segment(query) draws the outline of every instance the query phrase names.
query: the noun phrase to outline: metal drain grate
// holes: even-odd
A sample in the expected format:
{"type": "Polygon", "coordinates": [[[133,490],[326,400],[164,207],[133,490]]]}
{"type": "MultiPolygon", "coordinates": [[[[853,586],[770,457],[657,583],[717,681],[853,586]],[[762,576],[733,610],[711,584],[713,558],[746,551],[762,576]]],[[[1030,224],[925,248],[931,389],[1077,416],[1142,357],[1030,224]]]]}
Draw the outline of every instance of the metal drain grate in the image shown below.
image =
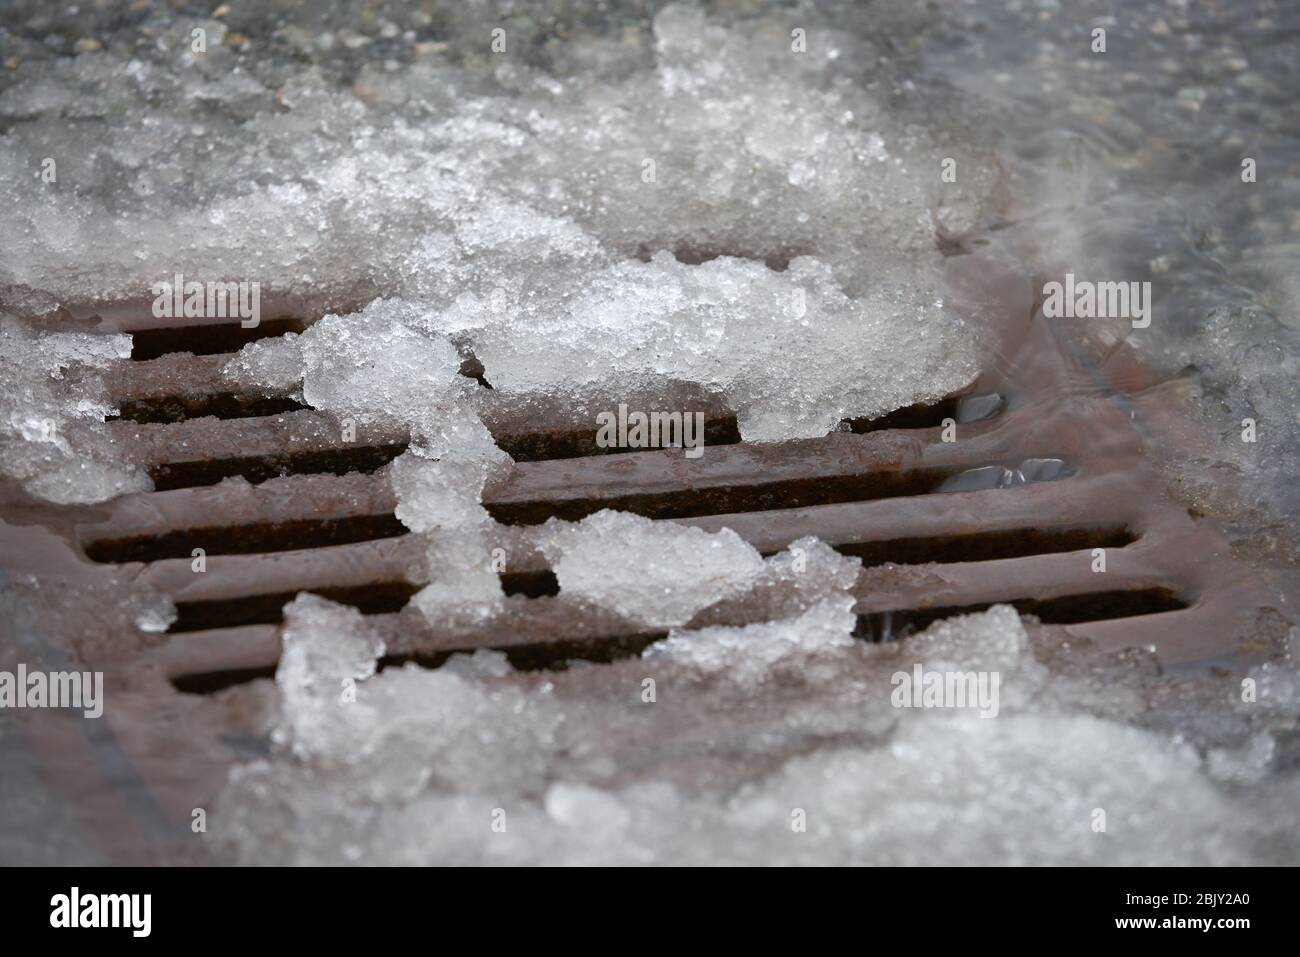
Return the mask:
{"type": "MultiPolygon", "coordinates": [[[[1080,397],[1045,430],[1032,386],[1052,373],[1062,382],[1077,374],[1057,349],[1038,350],[1055,361],[1015,387],[988,373],[963,396],[870,421],[854,420],[827,438],[759,446],[740,443],[734,416],[716,404],[706,405],[707,455],[690,461],[674,450],[610,453],[594,447],[595,428],[557,411],[544,423],[486,412],[494,436],[518,461],[512,481],[484,503],[504,527],[583,517],[605,507],[714,530],[727,525],[767,554],[808,533],[817,535],[866,565],[858,590],[859,634],[879,641],[947,616],[1006,601],[1050,624],[1075,625],[1107,644],[1151,644],[1176,660],[1218,651],[1223,642],[1205,638],[1207,581],[1200,559],[1223,554],[1223,545],[1179,507],[1152,494],[1161,486],[1143,465],[1142,440],[1124,408],[1104,389],[1080,397]],[[961,421],[959,442],[939,442],[939,425],[948,417],[961,421]],[[1092,549],[1108,550],[1106,573],[1091,572],[1092,549]]],[[[142,563],[137,573],[172,596],[179,609],[173,640],[158,653],[176,687],[189,690],[230,685],[221,675],[272,673],[282,607],[303,589],[357,607],[393,636],[389,646],[429,661],[479,647],[504,649],[522,663],[553,667],[572,655],[600,660],[636,650],[655,636],[628,635],[628,624],[570,606],[538,556],[515,557],[501,584],[511,598],[507,614],[474,634],[433,628],[402,607],[423,582],[411,574],[424,549],[397,521],[390,490],[368,475],[405,449],[404,434],[372,434],[359,444],[343,444],[334,417],[305,408],[289,396],[236,396],[223,384],[219,369],[245,341],[304,328],[299,321],[279,320],[249,331],[234,325],[152,329],[137,335],[135,353],[109,380],[123,415],[110,425],[127,458],[147,464],[158,491],[110,502],[104,520],[79,526],[79,546],[95,562],[142,563]],[[208,570],[200,576],[190,568],[191,548],[208,554],[208,570]],[[254,484],[217,484],[236,475],[254,484]],[[188,346],[195,354],[165,354],[188,346]]],[[[744,623],[715,609],[702,619],[744,623]]]]}
{"type": "MultiPolygon", "coordinates": [[[[662,636],[567,598],[541,556],[519,545],[523,529],[554,516],[573,520],[608,506],[711,530],[729,527],[767,555],[811,534],[864,561],[855,591],[861,639],[893,640],[942,617],[1005,602],[1105,648],[1152,646],[1166,662],[1208,662],[1230,653],[1274,597],[1219,536],[1162,493],[1165,486],[1148,461],[1149,431],[1169,416],[1121,345],[1080,339],[1064,349],[1047,323],[1029,317],[1014,331],[1022,346],[1007,373],[989,369],[963,395],[872,421],[853,421],[825,438],[768,445],[741,443],[733,414],[701,395],[709,432],[704,456],[688,460],[677,450],[610,452],[594,448],[595,426],[563,409],[515,414],[502,403],[482,406],[489,429],[518,462],[510,482],[487,499],[509,557],[505,612],[480,628],[434,627],[405,603],[420,586],[425,546],[395,519],[393,494],[370,474],[405,449],[404,434],[373,434],[345,446],[334,418],[281,397],[232,394],[218,371],[244,340],[301,328],[291,320],[250,331],[225,328],[154,330],[138,336],[136,353],[105,376],[122,415],[108,425],[125,458],[148,464],[158,490],[111,501],[75,527],[76,544],[87,559],[149,582],[174,598],[180,615],[164,640],[92,663],[120,681],[112,725],[166,816],[178,821],[219,788],[231,763],[261,746],[240,729],[254,726],[255,681],[275,674],[282,607],[302,590],[353,605],[369,615],[389,648],[381,667],[411,661],[435,668],[455,652],[498,648],[519,668],[557,668],[572,659],[604,661],[636,653],[662,636]],[[959,420],[957,442],[941,442],[941,422],[959,420]],[[192,548],[206,550],[205,573],[191,571],[192,548]],[[1091,571],[1096,548],[1106,549],[1106,572],[1091,571]]],[[[725,602],[699,614],[693,624],[748,624],[753,611],[725,602]]],[[[483,370],[468,362],[464,374],[481,379],[483,370]]],[[[109,325],[135,332],[121,317],[109,325]]]]}

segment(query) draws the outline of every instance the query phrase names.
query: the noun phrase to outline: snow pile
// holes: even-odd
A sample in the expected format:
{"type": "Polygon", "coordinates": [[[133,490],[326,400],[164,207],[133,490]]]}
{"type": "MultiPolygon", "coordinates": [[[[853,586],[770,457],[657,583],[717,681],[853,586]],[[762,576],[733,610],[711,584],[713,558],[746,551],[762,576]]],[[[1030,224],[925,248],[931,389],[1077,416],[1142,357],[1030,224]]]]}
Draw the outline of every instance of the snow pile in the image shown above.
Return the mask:
{"type": "Polygon", "coordinates": [[[234,46],[221,22],[197,22],[162,11],[118,42],[62,59],[22,49],[23,69],[0,94],[0,113],[13,120],[0,185],[14,203],[16,241],[3,266],[2,281],[88,297],[142,295],[160,268],[253,279],[282,290],[387,288],[456,295],[475,268],[464,256],[478,246],[512,245],[516,253],[580,254],[594,249],[576,225],[622,256],[682,247],[700,253],[731,251],[760,261],[809,252],[829,261],[859,288],[880,275],[882,254],[933,250],[935,232],[957,236],[972,228],[995,187],[996,166],[967,139],[959,184],[941,184],[938,161],[969,131],[931,131],[896,113],[856,78],[885,86],[891,78],[884,50],[835,26],[835,17],[778,12],[721,22],[683,5],[670,5],[620,35],[580,36],[537,65],[510,21],[505,53],[491,54],[489,24],[468,25],[453,43],[425,44],[403,39],[400,59],[298,47],[290,28],[234,46]],[[33,174],[52,155],[59,163],[56,182],[34,189],[33,174]],[[792,51],[791,29],[808,33],[807,52],[792,51]],[[190,47],[194,28],[208,30],[206,51],[190,47]],[[447,254],[432,275],[424,275],[437,252],[447,254]],[[526,229],[516,212],[541,218],[526,229]]]}
{"type": "Polygon", "coordinates": [[[418,327],[413,310],[402,303],[390,304],[378,299],[365,309],[351,316],[326,315],[300,335],[294,334],[250,343],[227,363],[226,374],[235,383],[248,388],[295,388],[300,398],[312,407],[356,419],[360,436],[366,425],[398,425],[410,427],[417,441],[438,429],[442,415],[467,396],[470,384],[458,375],[461,360],[455,347],[443,337],[428,334],[418,327]]]}
{"type": "MultiPolygon", "coordinates": [[[[963,387],[977,370],[971,333],[946,309],[935,235],[959,236],[974,228],[996,189],[997,165],[968,139],[958,183],[939,180],[949,139],[886,107],[879,94],[845,80],[845,63],[862,63],[886,77],[887,62],[870,43],[837,29],[832,18],[804,24],[780,12],[725,22],[670,4],[645,28],[564,45],[543,68],[520,56],[481,50],[489,38],[447,12],[457,42],[421,46],[385,63],[359,56],[351,84],[330,76],[331,57],[287,25],[274,34],[295,56],[269,56],[261,36],[239,45],[218,21],[192,24],[159,11],[139,28],[153,43],[107,45],[72,58],[30,63],[0,98],[0,113],[14,120],[0,165],[0,192],[13,212],[12,243],[0,259],[0,287],[45,289],[61,299],[148,298],[151,284],[172,275],[247,280],[310,302],[366,302],[381,290],[390,300],[332,323],[355,329],[321,336],[349,354],[313,369],[345,373],[336,385],[303,388],[312,405],[363,390],[370,359],[408,348],[408,365],[376,366],[375,387],[407,372],[433,346],[416,335],[445,336],[484,362],[488,382],[508,393],[579,391],[671,377],[718,389],[736,406],[745,438],[767,440],[824,434],[846,415],[876,415],[963,387]],[[32,182],[48,155],[60,162],[55,182],[32,182]],[[206,53],[190,49],[190,29],[209,30],[206,53]],[[806,53],[792,50],[791,29],[811,31],[806,53]]],[[[251,383],[285,382],[285,357],[251,345],[236,378],[251,383]]]]}
{"type": "Polygon", "coordinates": [[[372,723],[382,718],[370,703],[351,700],[356,683],[375,675],[375,661],[385,652],[382,640],[371,634],[362,614],[354,609],[336,605],[305,593],[293,602],[294,612],[282,633],[282,652],[276,678],[284,700],[283,723],[274,737],[298,757],[321,755],[347,756],[366,746],[366,736],[346,734],[362,727],[361,722],[334,722],[329,713],[341,703],[357,704],[356,713],[372,723]]]}
{"type": "Polygon", "coordinates": [[[602,385],[672,378],[698,383],[719,392],[737,412],[742,436],[755,442],[818,436],[831,432],[845,416],[876,416],[919,400],[937,399],[970,383],[977,372],[971,340],[957,321],[946,313],[938,295],[895,279],[876,282],[861,297],[848,296],[828,264],[813,257],[797,257],[783,273],[746,259],[722,258],[699,265],[684,265],[662,250],[647,263],[626,260],[598,269],[555,270],[547,289],[508,288],[505,309],[494,316],[456,305],[438,321],[459,332],[485,367],[487,380],[505,393],[595,392],[602,385]]]}
{"type": "MultiPolygon", "coordinates": [[[[825,435],[848,416],[874,416],[963,388],[979,368],[972,334],[944,305],[935,239],[972,229],[995,184],[995,166],[976,150],[960,187],[938,192],[939,147],[864,91],[839,82],[835,59],[862,44],[827,30],[811,55],[793,53],[781,17],[721,23],[671,5],[656,16],[652,34],[627,36],[622,55],[582,63],[559,56],[546,72],[507,58],[491,64],[420,59],[406,68],[363,70],[350,98],[305,75],[285,84],[286,112],[260,113],[247,124],[262,142],[292,151],[295,164],[274,167],[293,181],[247,200],[282,233],[314,242],[312,276],[343,284],[349,297],[378,286],[393,293],[350,315],[328,315],[302,335],[248,346],[225,367],[233,386],[246,390],[293,390],[319,410],[407,427],[413,447],[387,470],[404,524],[430,538],[429,570],[437,577],[414,602],[435,620],[482,620],[502,607],[488,562],[490,525],[479,503],[488,484],[506,478],[509,460],[493,450],[472,409],[544,396],[566,406],[691,383],[721,397],[736,411],[743,438],[760,441],[825,435]],[[469,355],[482,363],[490,394],[454,373],[469,355]],[[447,427],[458,435],[441,442],[432,438],[447,427]],[[339,141],[340,116],[354,136],[339,141]]],[[[692,613],[737,591],[763,564],[739,539],[729,544],[740,564],[688,594],[675,588],[682,607],[650,613],[640,595],[610,599],[577,553],[562,560],[562,587],[573,596],[587,594],[656,627],[684,624],[692,613]]],[[[294,288],[297,266],[263,257],[257,265],[279,287],[294,288]]],[[[292,237],[271,255],[295,254],[292,237]]],[[[227,175],[216,167],[199,169],[199,177],[227,175]]]]}
{"type": "MultiPolygon", "coordinates": [[[[506,863],[1237,864],[1296,861],[1300,779],[1277,768],[1263,784],[1183,737],[1132,726],[1153,708],[1163,681],[1141,655],[1101,656],[1074,642],[1065,675],[1041,662],[1057,650],[1030,634],[1010,607],[945,622],[900,645],[873,646],[852,640],[848,597],[829,598],[798,617],[740,628],[679,632],[641,659],[544,674],[517,673],[496,652],[457,657],[436,672],[408,666],[365,678],[376,650],[353,612],[305,596],[288,609],[295,656],[279,675],[284,701],[273,756],[238,768],[208,825],[217,848],[238,860],[268,863],[506,863]],[[994,720],[963,710],[893,708],[893,676],[918,664],[928,669],[995,670],[1001,677],[1001,710],[994,720]],[[355,701],[339,692],[352,679],[355,701]]],[[[1232,722],[1259,766],[1274,736],[1254,713],[1232,722]]],[[[1207,678],[1196,706],[1222,714],[1230,689],[1207,678]]]]}

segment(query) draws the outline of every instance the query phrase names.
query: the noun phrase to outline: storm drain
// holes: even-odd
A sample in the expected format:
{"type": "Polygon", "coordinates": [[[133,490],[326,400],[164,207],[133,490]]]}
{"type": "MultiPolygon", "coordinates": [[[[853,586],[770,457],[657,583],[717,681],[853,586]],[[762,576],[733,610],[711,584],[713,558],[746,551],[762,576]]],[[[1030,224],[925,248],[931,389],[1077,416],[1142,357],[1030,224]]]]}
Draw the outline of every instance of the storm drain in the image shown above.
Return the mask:
{"type": "MultiPolygon", "coordinates": [[[[503,610],[484,625],[432,624],[407,602],[427,582],[427,543],[396,520],[393,492],[374,473],[406,449],[405,434],[370,432],[345,443],[339,421],[284,394],[245,395],[231,389],[220,370],[243,342],[303,329],[295,319],[250,329],[231,326],[150,330],[146,311],[100,325],[135,333],[135,352],[103,375],[121,415],[107,424],[122,459],[147,465],[157,488],[73,513],[75,543],[88,565],[117,579],[144,581],[172,598],[179,614],[167,633],[85,650],[86,664],[111,680],[113,746],[128,758],[130,774],[107,766],[93,793],[113,822],[119,854],[147,858],[160,833],[185,845],[191,811],[216,795],[234,763],[267,752],[265,716],[279,656],[284,605],[305,591],[360,609],[386,644],[380,669],[410,664],[436,669],[456,653],[498,649],[519,669],[553,669],[635,655],[665,635],[567,594],[528,537],[548,518],[577,519],[607,507],[712,531],[728,527],[768,556],[811,534],[863,563],[853,590],[859,640],[892,643],[949,616],[1009,603],[1067,642],[1086,639],[1104,650],[1149,647],[1167,664],[1209,668],[1240,651],[1278,602],[1276,589],[1234,556],[1219,532],[1169,496],[1151,457],[1180,421],[1120,344],[1070,339],[1035,314],[1007,334],[1017,344],[958,395],[874,420],[851,420],[823,438],[768,444],[741,442],[734,413],[709,395],[673,407],[705,413],[705,454],[692,460],[679,449],[619,451],[596,448],[593,412],[558,408],[512,409],[471,359],[461,373],[480,382],[479,413],[497,441],[517,461],[508,481],[484,498],[506,556],[503,610]],[[195,548],[205,554],[205,571],[192,569],[195,548]]],[[[57,767],[101,768],[95,745],[54,721],[32,728],[44,752],[61,755],[57,767]]],[[[700,611],[687,627],[761,622],[762,603],[730,600],[700,611]]],[[[80,792],[87,782],[75,776],[65,783],[80,792]]]]}
{"type": "MultiPolygon", "coordinates": [[[[825,438],[770,444],[741,443],[734,414],[705,397],[706,453],[690,460],[678,450],[616,451],[595,448],[593,423],[555,416],[483,414],[496,440],[517,462],[511,480],[484,502],[505,533],[555,518],[576,520],[607,507],[714,531],[728,526],[767,555],[811,534],[864,563],[856,590],[859,637],[872,642],[899,639],[939,619],[1007,603],[1049,625],[1069,627],[1108,646],[1151,645],[1172,661],[1220,655],[1242,609],[1213,598],[1244,575],[1228,563],[1222,542],[1162,493],[1144,458],[1146,441],[1131,404],[1098,385],[1098,371],[1067,359],[1042,321],[1030,325],[1037,366],[1013,383],[990,371],[960,395],[872,420],[850,420],[825,438]]],[[[420,571],[425,545],[395,518],[392,492],[371,474],[405,450],[404,434],[372,434],[347,444],[333,416],[306,407],[289,395],[242,395],[230,391],[219,370],[246,341],[303,329],[297,320],[278,320],[248,331],[232,325],[136,330],[134,354],[106,377],[121,414],[110,426],[127,459],[146,463],[157,489],[109,503],[106,518],[79,528],[79,544],[88,560],[125,566],[172,597],[179,612],[168,641],[152,655],[173,688],[188,694],[218,691],[274,674],[284,605],[305,590],[372,615],[390,651],[383,665],[411,661],[435,668],[451,654],[485,648],[503,651],[518,668],[555,668],[575,659],[603,661],[637,653],[660,637],[569,599],[538,554],[513,555],[501,579],[507,610],[473,630],[433,626],[406,604],[426,582],[420,571]],[[203,575],[190,565],[196,548],[207,556],[203,575]]],[[[703,611],[694,624],[747,624],[744,614],[729,606],[703,611]]],[[[472,359],[461,371],[490,388],[472,359]]]]}

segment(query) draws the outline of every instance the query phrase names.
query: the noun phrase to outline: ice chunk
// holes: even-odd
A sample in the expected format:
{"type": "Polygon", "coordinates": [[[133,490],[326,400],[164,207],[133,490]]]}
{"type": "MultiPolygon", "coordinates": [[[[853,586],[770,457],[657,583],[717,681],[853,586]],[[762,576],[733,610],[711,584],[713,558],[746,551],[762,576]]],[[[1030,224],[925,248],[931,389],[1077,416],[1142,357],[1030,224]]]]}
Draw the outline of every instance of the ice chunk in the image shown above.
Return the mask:
{"type": "Polygon", "coordinates": [[[388,467],[387,474],[400,500],[396,514],[408,527],[417,532],[489,523],[490,519],[481,505],[483,490],[508,478],[512,459],[496,445],[488,430],[473,412],[460,405],[420,414],[424,420],[413,424],[419,431],[411,448],[388,467]]]}
{"type": "Polygon", "coordinates": [[[851,594],[861,571],[860,559],[841,555],[829,545],[813,536],[806,536],[791,543],[789,547],[767,559],[763,574],[753,590],[743,599],[760,607],[764,616],[769,619],[787,618],[806,610],[826,599],[851,594]]]}
{"type": "Polygon", "coordinates": [[[760,554],[729,528],[712,534],[703,530],[604,509],[575,524],[549,522],[550,532],[540,544],[550,560],[562,592],[601,604],[624,617],[652,627],[684,625],[699,610],[747,589],[764,569],[760,554]]]}
{"type": "Polygon", "coordinates": [[[412,602],[431,622],[449,624],[478,624],[501,609],[504,597],[492,559],[492,521],[482,503],[484,489],[507,478],[512,462],[509,456],[498,448],[485,426],[471,411],[459,406],[451,408],[435,423],[424,423],[417,443],[391,464],[386,472],[399,500],[395,513],[413,532],[428,533],[427,567],[429,584],[413,597],[412,602]]]}
{"type": "Polygon", "coordinates": [[[0,394],[0,468],[32,495],[59,504],[100,502],[124,493],[151,489],[153,485],[141,467],[120,460],[103,425],[103,418],[114,410],[106,395],[100,373],[109,361],[130,356],[130,337],[40,331],[13,316],[0,313],[0,379],[7,384],[0,394]]]}
{"type": "Polygon", "coordinates": [[[795,668],[809,668],[812,664],[808,659],[823,649],[854,647],[852,633],[856,619],[852,613],[853,599],[847,596],[836,599],[826,599],[795,619],[746,626],[741,628],[716,627],[693,630],[674,630],[667,639],[649,647],[643,655],[648,658],[663,656],[709,673],[728,671],[730,680],[756,684],[778,671],[778,666],[788,662],[795,668]]]}
{"type": "Polygon", "coordinates": [[[501,611],[506,601],[499,578],[492,566],[490,550],[482,536],[455,534],[431,547],[430,582],[412,597],[411,602],[431,623],[452,627],[468,627],[480,625],[501,611]],[[438,558],[449,553],[455,556],[452,561],[438,562],[438,558]]]}
{"type": "MultiPolygon", "coordinates": [[[[851,596],[861,573],[860,559],[840,555],[831,547],[812,535],[794,541],[787,549],[768,557],[761,572],[744,591],[715,605],[709,614],[730,622],[764,622],[796,618],[823,601],[851,596]]],[[[708,624],[708,620],[701,620],[698,625],[708,624]]]]}
{"type": "Polygon", "coordinates": [[[356,700],[355,683],[374,675],[376,659],[384,652],[383,641],[372,633],[360,612],[304,592],[284,608],[285,624],[282,635],[282,651],[276,679],[284,698],[283,720],[275,733],[275,740],[297,756],[345,760],[348,747],[365,748],[369,725],[378,718],[366,702],[356,700]]]}
{"type": "Polygon", "coordinates": [[[297,333],[290,332],[285,335],[247,343],[223,368],[223,374],[234,386],[250,391],[265,390],[269,393],[297,392],[301,394],[304,375],[304,362],[301,342],[297,333]]]}
{"type": "Polygon", "coordinates": [[[140,610],[135,619],[136,627],[143,632],[160,634],[166,632],[178,617],[178,612],[173,601],[166,596],[161,595],[154,601],[140,610]]]}
{"type": "MultiPolygon", "coordinates": [[[[314,408],[359,416],[363,420],[395,421],[412,425],[414,431],[423,432],[437,421],[439,409],[452,403],[462,393],[465,383],[458,375],[461,360],[454,346],[444,338],[426,335],[393,315],[394,309],[380,299],[354,316],[328,316],[311,326],[301,337],[304,400],[314,408]]],[[[404,304],[397,307],[398,315],[405,311],[404,304]]]]}
{"type": "MultiPolygon", "coordinates": [[[[533,292],[526,304],[466,334],[494,386],[507,392],[583,391],[612,376],[676,378],[716,389],[737,409],[742,436],[759,441],[825,435],[847,416],[877,416],[914,402],[936,399],[969,383],[977,369],[969,336],[934,297],[910,288],[881,285],[865,297],[852,298],[837,284],[827,264],[810,257],[796,259],[780,274],[752,261],[724,257],[691,267],[662,252],[647,263],[621,262],[597,272],[560,273],[552,289],[533,292]],[[593,352],[604,357],[600,364],[590,361],[593,352]]],[[[451,325],[464,330],[469,319],[457,317],[451,325]]]]}

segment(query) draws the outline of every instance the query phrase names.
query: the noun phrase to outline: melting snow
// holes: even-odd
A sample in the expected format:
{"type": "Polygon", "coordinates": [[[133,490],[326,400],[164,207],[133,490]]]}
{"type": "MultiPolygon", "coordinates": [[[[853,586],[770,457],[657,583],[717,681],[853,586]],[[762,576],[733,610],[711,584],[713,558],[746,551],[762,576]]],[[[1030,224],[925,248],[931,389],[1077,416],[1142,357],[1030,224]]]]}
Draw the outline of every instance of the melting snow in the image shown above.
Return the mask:
{"type": "MultiPolygon", "coordinates": [[[[446,5],[447,42],[396,61],[357,52],[374,42],[348,25],[326,33],[287,22],[275,32],[276,56],[241,58],[223,23],[207,20],[208,53],[190,51],[191,22],[150,12],[131,28],[140,39],[65,58],[22,47],[38,64],[0,92],[0,193],[8,216],[0,276],[6,309],[40,320],[59,302],[139,298],[174,271],[205,279],[243,278],[310,304],[369,303],[325,318],[301,335],[249,345],[225,367],[234,385],[299,391],[308,404],[362,424],[405,427],[413,445],[385,471],[399,498],[398,518],[428,539],[431,582],[413,601],[432,620],[479,621],[501,608],[499,580],[486,562],[495,531],[481,498],[512,469],[479,419],[461,361],[474,354],[502,401],[542,395],[575,402],[676,381],[695,382],[733,406],[747,441],[822,436],[846,416],[874,416],[966,386],[980,366],[972,334],[948,308],[935,238],[958,241],[984,219],[1002,173],[974,129],[917,123],[888,63],[900,50],[817,20],[807,54],[790,55],[791,13],[717,20],[680,4],[662,8],[650,29],[583,33],[536,58],[490,56],[481,20],[446,5]],[[956,140],[963,144],[961,178],[941,191],[936,171],[956,140]],[[32,171],[57,156],[58,188],[33,190],[32,171]]],[[[287,608],[270,757],[237,767],[213,817],[212,843],[238,860],[266,863],[1293,863],[1300,858],[1300,784],[1294,763],[1300,636],[1283,659],[1256,669],[1260,701],[1245,707],[1234,683],[1207,676],[1179,684],[1179,700],[1203,717],[1188,730],[1167,703],[1169,682],[1146,657],[1057,648],[1007,607],[943,623],[901,644],[874,647],[851,638],[857,563],[808,538],[765,560],[736,536],[604,513],[542,531],[563,589],[671,634],[637,659],[549,674],[518,673],[496,652],[453,657],[442,669],[376,668],[385,647],[361,614],[305,594],[287,608]],[[890,707],[891,677],[914,666],[1001,674],[1000,717],[890,707]],[[686,627],[715,602],[741,602],[769,620],[742,627],[686,627]]],[[[5,315],[0,321],[2,468],[30,494],[60,503],[91,502],[150,486],[138,469],[115,460],[99,422],[109,410],[98,377],[106,361],[130,354],[127,338],[35,330],[5,315]]],[[[519,16],[520,48],[542,51],[545,19],[519,16]]],[[[176,612],[151,605],[137,614],[151,632],[176,612]]]]}

